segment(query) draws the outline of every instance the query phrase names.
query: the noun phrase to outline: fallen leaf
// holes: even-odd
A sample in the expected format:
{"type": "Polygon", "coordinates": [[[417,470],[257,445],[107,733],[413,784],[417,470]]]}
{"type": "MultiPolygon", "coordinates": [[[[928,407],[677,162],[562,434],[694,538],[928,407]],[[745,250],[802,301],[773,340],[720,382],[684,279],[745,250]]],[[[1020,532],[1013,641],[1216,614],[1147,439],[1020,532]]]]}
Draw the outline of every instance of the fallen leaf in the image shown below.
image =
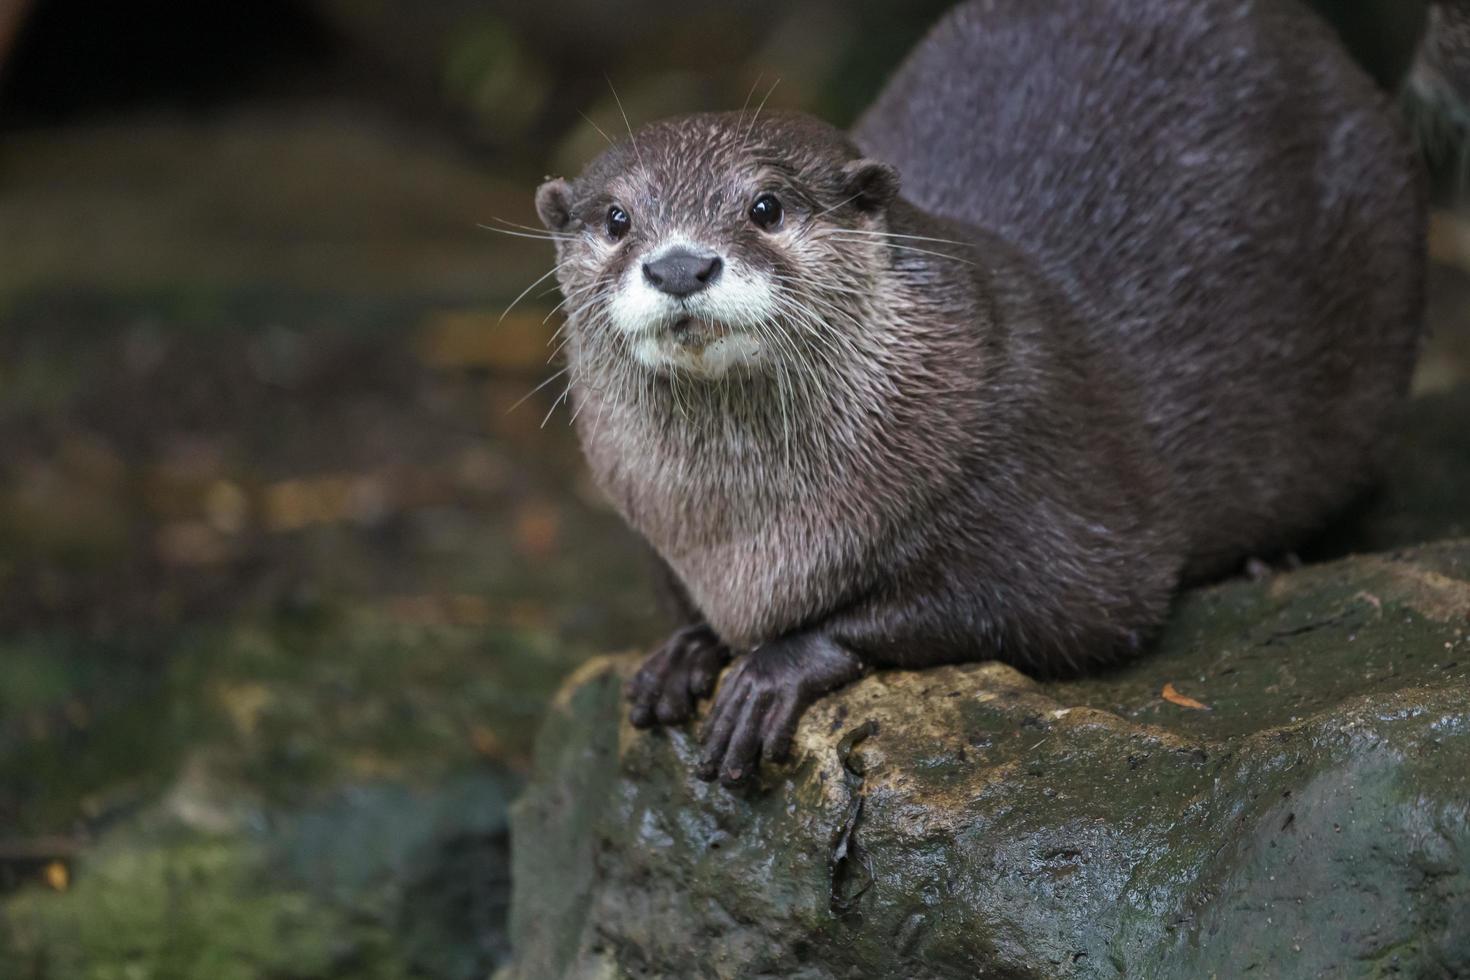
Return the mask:
{"type": "Polygon", "coordinates": [[[1207,711],[1212,710],[1209,706],[1195,699],[1179,693],[1171,682],[1164,684],[1161,695],[1166,701],[1190,709],[1207,711]]]}
{"type": "Polygon", "coordinates": [[[1366,591],[1360,591],[1353,597],[1363,600],[1373,607],[1380,619],[1382,615],[1382,600],[1374,594],[1366,591]]]}
{"type": "Polygon", "coordinates": [[[60,892],[68,890],[70,880],[69,871],[65,863],[58,861],[52,861],[44,868],[44,878],[48,886],[54,890],[60,892]]]}

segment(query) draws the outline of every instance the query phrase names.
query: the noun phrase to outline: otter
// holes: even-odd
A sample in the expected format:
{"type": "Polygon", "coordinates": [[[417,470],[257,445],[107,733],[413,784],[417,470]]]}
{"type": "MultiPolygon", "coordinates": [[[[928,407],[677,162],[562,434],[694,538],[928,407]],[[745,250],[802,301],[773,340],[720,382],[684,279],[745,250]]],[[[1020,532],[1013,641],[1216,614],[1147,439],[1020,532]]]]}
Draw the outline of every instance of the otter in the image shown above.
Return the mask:
{"type": "Polygon", "coordinates": [[[1436,196],[1452,203],[1464,201],[1470,194],[1470,0],[1454,0],[1429,7],[1426,29],[1407,79],[1404,102],[1430,170],[1436,196]]]}
{"type": "Polygon", "coordinates": [[[733,786],[788,755],[804,708],[868,671],[997,658],[1042,676],[1108,664],[1144,651],[1180,588],[1293,546],[1364,489],[1389,415],[1405,393],[1420,342],[1425,273],[1426,195],[1417,159],[1389,101],[1344,53],[1328,27],[1296,0],[974,0],[952,9],[922,41],[849,133],[800,113],[715,112],[649,123],[612,145],[574,179],[549,179],[536,193],[537,212],[555,240],[576,428],[595,481],[660,558],[683,622],[627,684],[634,726],[681,725],[709,696],[698,774],[733,786]]]}

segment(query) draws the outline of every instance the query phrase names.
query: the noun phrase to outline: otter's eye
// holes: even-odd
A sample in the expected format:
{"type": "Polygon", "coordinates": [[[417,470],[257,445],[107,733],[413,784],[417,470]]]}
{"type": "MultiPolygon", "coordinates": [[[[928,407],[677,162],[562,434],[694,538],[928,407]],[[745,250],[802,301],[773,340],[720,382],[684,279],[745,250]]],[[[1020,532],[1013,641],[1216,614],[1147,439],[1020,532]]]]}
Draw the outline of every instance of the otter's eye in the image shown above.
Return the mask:
{"type": "Polygon", "coordinates": [[[779,227],[783,219],[783,211],[782,206],[777,198],[770,194],[763,194],[755,200],[750,209],[749,214],[750,220],[762,230],[771,231],[779,227]]]}
{"type": "Polygon", "coordinates": [[[631,220],[625,211],[617,205],[613,205],[608,211],[606,225],[608,237],[614,241],[618,241],[627,233],[631,226],[631,220]]]}

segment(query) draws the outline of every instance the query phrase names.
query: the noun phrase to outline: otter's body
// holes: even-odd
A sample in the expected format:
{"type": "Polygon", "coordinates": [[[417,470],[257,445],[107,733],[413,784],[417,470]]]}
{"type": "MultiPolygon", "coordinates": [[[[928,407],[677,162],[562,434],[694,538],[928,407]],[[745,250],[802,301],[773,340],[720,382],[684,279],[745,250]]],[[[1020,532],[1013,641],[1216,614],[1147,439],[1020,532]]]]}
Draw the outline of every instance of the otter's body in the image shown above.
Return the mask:
{"type": "Polygon", "coordinates": [[[928,211],[986,227],[1029,253],[1068,300],[1097,348],[1137,385],[1156,450],[1172,471],[1179,520],[1188,531],[1189,573],[1208,576],[1289,544],[1361,488],[1385,413],[1407,386],[1417,347],[1423,271],[1424,216],[1413,153],[1381,94],[1338,48],[1327,26],[1296,3],[991,0],[958,8],[915,53],[854,130],[858,147],[900,169],[907,198],[928,211]]]}
{"type": "Polygon", "coordinates": [[[1385,420],[1406,387],[1419,339],[1425,217],[1415,160],[1386,100],[1296,0],[981,0],[958,7],[917,49],[849,137],[804,116],[709,115],[655,123],[607,152],[576,181],[545,184],[537,205],[558,240],[560,277],[573,309],[569,347],[578,427],[596,479],[666,563],[687,621],[631,684],[635,724],[682,722],[731,654],[744,654],[722,686],[706,732],[705,770],[733,782],[786,751],[803,706],[866,669],[999,657],[1040,672],[1080,668],[1136,652],[1162,621],[1176,586],[1286,547],[1322,523],[1364,485],[1385,420]]]}

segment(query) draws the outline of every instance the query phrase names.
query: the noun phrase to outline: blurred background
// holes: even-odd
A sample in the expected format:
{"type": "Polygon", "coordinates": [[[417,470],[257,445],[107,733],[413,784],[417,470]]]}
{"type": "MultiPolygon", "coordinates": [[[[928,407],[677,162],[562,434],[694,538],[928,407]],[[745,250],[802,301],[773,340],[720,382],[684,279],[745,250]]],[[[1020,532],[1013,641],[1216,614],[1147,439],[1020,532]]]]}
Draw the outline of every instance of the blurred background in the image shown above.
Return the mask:
{"type": "MultiPolygon", "coordinates": [[[[531,194],[545,174],[574,172],[625,125],[611,86],[634,123],[685,110],[738,107],[750,96],[848,123],[948,1],[686,0],[389,3],[384,0],[259,0],[246,4],[0,0],[0,978],[40,978],[485,978],[506,957],[506,809],[530,761],[537,719],[559,681],[590,653],[652,645],[664,631],[641,550],[588,484],[554,382],[548,341],[558,325],[549,246],[479,226],[535,222],[531,194]]],[[[1434,337],[1416,388],[1446,394],[1470,376],[1470,227],[1451,204],[1463,167],[1443,110],[1419,118],[1435,134],[1434,337]]],[[[1394,86],[1409,67],[1424,8],[1394,0],[1321,0],[1372,72],[1394,86]]],[[[1446,80],[1420,65],[1422,92],[1446,80]]]]}

